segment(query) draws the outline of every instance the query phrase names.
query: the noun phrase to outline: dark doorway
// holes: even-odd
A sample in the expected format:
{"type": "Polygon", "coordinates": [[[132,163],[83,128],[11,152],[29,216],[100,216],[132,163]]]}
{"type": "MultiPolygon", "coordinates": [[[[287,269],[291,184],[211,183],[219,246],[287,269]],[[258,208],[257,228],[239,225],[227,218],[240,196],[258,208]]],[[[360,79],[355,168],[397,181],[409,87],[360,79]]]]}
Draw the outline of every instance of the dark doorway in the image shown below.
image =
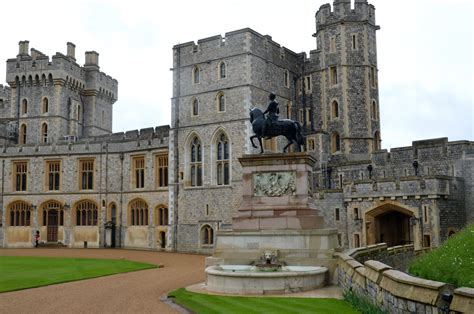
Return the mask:
{"type": "Polygon", "coordinates": [[[376,239],[378,243],[385,242],[389,247],[399,245],[403,245],[412,243],[411,229],[410,222],[410,216],[397,211],[391,211],[378,215],[375,219],[379,231],[376,239]]]}
{"type": "Polygon", "coordinates": [[[47,238],[47,242],[57,242],[58,240],[58,211],[56,210],[49,210],[48,213],[47,238]]]}
{"type": "Polygon", "coordinates": [[[160,232],[160,245],[162,249],[166,248],[166,233],[164,232],[160,232]]]}

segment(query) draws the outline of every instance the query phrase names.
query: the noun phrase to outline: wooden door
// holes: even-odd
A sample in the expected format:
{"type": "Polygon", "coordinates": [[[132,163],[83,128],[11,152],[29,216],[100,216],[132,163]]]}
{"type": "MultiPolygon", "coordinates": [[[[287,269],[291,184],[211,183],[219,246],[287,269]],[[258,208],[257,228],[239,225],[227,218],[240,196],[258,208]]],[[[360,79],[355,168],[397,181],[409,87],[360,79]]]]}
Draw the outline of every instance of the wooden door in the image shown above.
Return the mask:
{"type": "Polygon", "coordinates": [[[57,242],[58,240],[58,211],[56,210],[49,210],[48,212],[48,216],[47,237],[47,241],[50,242],[57,242]]]}

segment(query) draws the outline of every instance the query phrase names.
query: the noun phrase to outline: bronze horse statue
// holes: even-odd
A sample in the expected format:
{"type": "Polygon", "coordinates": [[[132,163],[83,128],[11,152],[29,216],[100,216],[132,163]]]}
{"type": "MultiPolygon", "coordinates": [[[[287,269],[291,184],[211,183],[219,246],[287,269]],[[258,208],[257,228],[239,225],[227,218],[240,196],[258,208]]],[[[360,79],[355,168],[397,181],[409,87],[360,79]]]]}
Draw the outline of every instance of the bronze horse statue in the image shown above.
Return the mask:
{"type": "Polygon", "coordinates": [[[254,148],[258,148],[257,147],[254,142],[254,139],[257,138],[260,145],[261,153],[264,153],[262,142],[262,137],[271,138],[282,135],[285,136],[289,143],[284,147],[283,152],[286,152],[287,148],[295,142],[298,146],[298,147],[301,152],[301,146],[305,144],[304,136],[301,133],[301,125],[296,121],[288,119],[284,119],[273,122],[270,128],[266,128],[265,134],[262,134],[265,123],[267,123],[262,111],[258,108],[250,109],[250,123],[252,124],[252,128],[255,135],[251,136],[250,140],[254,148]]]}

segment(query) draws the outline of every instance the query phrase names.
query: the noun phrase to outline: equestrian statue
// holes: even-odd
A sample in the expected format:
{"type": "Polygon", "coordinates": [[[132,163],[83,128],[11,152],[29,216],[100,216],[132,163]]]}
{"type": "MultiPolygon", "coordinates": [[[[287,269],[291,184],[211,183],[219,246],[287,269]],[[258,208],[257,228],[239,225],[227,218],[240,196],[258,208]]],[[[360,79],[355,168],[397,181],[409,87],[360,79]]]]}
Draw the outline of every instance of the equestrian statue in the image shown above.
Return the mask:
{"type": "Polygon", "coordinates": [[[278,103],[275,101],[276,95],[272,93],[269,96],[270,103],[264,113],[258,108],[250,109],[250,121],[254,134],[250,139],[253,147],[257,148],[253,140],[257,138],[260,145],[261,153],[265,152],[263,151],[262,138],[269,139],[281,135],[285,136],[289,143],[284,147],[283,152],[286,152],[287,149],[291,144],[296,143],[301,152],[301,145],[304,145],[305,141],[303,136],[301,133],[301,125],[296,121],[288,119],[278,119],[279,112],[278,103]]]}

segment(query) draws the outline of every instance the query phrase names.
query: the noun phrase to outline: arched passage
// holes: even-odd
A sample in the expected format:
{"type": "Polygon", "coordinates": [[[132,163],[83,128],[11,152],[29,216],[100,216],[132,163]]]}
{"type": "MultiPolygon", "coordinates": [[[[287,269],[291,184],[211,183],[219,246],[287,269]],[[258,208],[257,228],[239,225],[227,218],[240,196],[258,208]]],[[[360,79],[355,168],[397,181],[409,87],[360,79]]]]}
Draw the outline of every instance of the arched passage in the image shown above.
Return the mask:
{"type": "Polygon", "coordinates": [[[414,217],[413,211],[400,206],[392,204],[384,204],[373,209],[367,212],[365,216],[367,237],[367,245],[386,242],[389,247],[392,246],[409,244],[414,242],[414,236],[410,218],[414,217]]]}

